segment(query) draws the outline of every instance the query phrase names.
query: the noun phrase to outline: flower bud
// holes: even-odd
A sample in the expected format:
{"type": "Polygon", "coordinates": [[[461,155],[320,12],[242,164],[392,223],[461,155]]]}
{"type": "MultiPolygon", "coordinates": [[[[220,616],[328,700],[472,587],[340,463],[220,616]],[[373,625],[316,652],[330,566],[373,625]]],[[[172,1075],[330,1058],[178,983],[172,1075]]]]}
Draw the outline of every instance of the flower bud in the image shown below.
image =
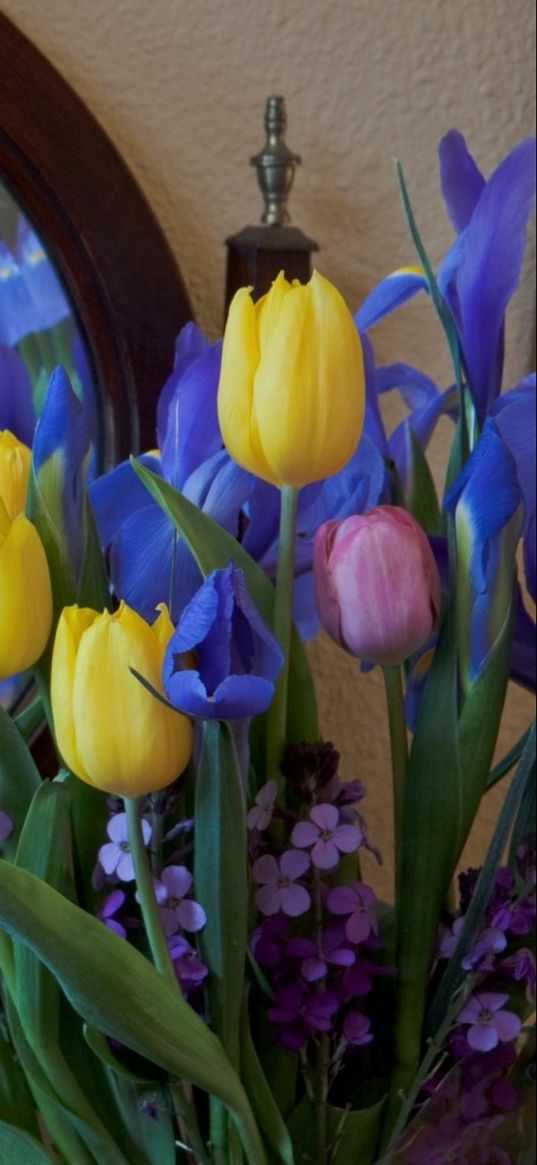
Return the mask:
{"type": "Polygon", "coordinates": [[[340,522],[330,521],[321,526],[315,539],[314,560],[316,598],[321,622],[331,637],[348,651],[368,662],[385,666],[398,666],[426,641],[435,627],[441,604],[441,582],[433,553],[425,533],[408,512],[398,507],[380,506],[364,515],[354,515],[340,522]]]}
{"type": "Polygon", "coordinates": [[[24,514],[31,460],[31,451],[8,432],[1,432],[0,437],[0,681],[31,667],[43,653],[50,633],[52,618],[52,601],[50,577],[46,555],[36,529],[24,514]]]}
{"type": "Polygon", "coordinates": [[[58,746],[66,764],[81,779],[107,792],[121,796],[137,797],[166,787],[182,772],[191,756],[193,736],[191,723],[186,716],[172,711],[154,697],[132,673],[133,668],[155,689],[162,692],[161,677],[165,648],[174,630],[165,607],[154,625],[150,626],[123,602],[114,614],[74,606],[64,609],[58,624],[52,661],[51,696],[55,730],[58,746]]]}
{"type": "Polygon", "coordinates": [[[282,271],[266,295],[254,304],[247,288],[239,289],[232,302],[225,331],[218,397],[218,413],[224,441],[230,454],[239,465],[272,484],[300,486],[331,476],[343,468],[356,450],[363,425],[365,401],[364,374],[361,344],[353,319],[338,291],[315,271],[308,285],[288,284],[282,271]]]}

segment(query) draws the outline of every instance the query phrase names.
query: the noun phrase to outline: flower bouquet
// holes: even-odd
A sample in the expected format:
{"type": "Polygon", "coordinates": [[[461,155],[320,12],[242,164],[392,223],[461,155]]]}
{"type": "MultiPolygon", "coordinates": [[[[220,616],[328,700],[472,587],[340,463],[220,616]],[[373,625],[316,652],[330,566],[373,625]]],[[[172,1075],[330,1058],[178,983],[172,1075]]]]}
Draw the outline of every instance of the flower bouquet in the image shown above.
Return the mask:
{"type": "MultiPolygon", "coordinates": [[[[394,272],[373,290],[353,319],[336,289],[317,273],[305,288],[280,277],[257,304],[244,288],[232,303],[222,344],[212,344],[191,324],[178,337],[174,369],[158,401],[157,450],[94,476],[91,413],[63,367],[55,369],[30,448],[21,441],[13,393],[0,443],[0,681],[33,671],[33,700],[0,713],[0,1159],[8,1165],[397,1165],[529,1162],[533,1121],[531,1056],[535,979],[535,726],[499,761],[492,760],[509,677],[534,686],[531,601],[535,596],[534,376],[501,395],[505,309],[518,283],[535,183],[532,142],[521,143],[486,181],[456,131],[440,145],[441,187],[457,238],[435,274],[420,237],[401,170],[402,200],[420,264],[394,272]],[[395,876],[393,902],[381,902],[361,872],[364,847],[379,855],[363,813],[366,790],[357,773],[340,771],[337,749],[320,735],[313,684],[303,644],[320,625],[363,666],[383,668],[392,761],[395,876]],[[371,336],[375,324],[419,292],[441,321],[453,368],[452,383],[441,390],[422,372],[403,363],[377,367],[371,336]],[[483,797],[514,771],[482,868],[460,871],[460,855],[483,797]],[[427,441],[444,414],[453,423],[453,442],[441,501],[426,458],[427,441]],[[27,744],[44,716],[50,724],[58,757],[58,776],[43,782],[27,744]],[[388,389],[401,392],[409,414],[388,436],[378,402],[388,389]]],[[[357,690],[369,681],[356,666],[357,690]]]]}

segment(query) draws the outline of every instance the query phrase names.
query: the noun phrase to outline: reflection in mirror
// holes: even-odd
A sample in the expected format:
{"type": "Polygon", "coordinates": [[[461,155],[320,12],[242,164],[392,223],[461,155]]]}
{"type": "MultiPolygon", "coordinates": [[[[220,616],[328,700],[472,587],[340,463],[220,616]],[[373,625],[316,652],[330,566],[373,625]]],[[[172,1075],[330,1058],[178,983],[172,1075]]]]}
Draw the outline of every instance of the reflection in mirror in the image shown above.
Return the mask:
{"type": "MultiPolygon", "coordinates": [[[[88,410],[95,435],[94,473],[100,466],[100,420],[96,394],[85,342],[54,268],[38,236],[5,187],[0,184],[0,435],[7,430],[27,446],[32,446],[34,429],[43,407],[51,373],[59,363],[65,367],[75,391],[88,410]]],[[[16,677],[0,684],[0,703],[15,710],[19,702],[25,699],[27,684],[25,677],[16,677]]]]}
{"type": "Polygon", "coordinates": [[[0,181],[0,431],[7,429],[31,446],[34,427],[43,407],[51,372],[60,364],[66,369],[74,389],[90,413],[95,434],[96,468],[101,463],[102,427],[87,345],[53,265],[40,239],[4,185],[0,181]]]}

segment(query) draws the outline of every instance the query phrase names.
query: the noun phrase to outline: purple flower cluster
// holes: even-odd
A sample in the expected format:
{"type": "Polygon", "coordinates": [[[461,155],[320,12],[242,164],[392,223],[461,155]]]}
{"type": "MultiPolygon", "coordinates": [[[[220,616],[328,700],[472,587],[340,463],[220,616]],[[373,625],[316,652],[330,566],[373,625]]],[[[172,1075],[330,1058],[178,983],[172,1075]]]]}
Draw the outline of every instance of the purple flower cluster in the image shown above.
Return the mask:
{"type": "MultiPolygon", "coordinates": [[[[425,1088],[431,1099],[422,1106],[408,1130],[399,1160],[406,1165],[437,1165],[449,1160],[464,1165],[513,1165],[508,1153],[497,1145],[497,1131],[508,1113],[519,1105],[519,1096],[510,1078],[511,1070],[517,1061],[515,1042],[522,1028],[522,1019],[508,1006],[516,984],[524,984],[529,1008],[535,1004],[536,963],[528,944],[536,922],[535,883],[535,844],[532,838],[519,847],[515,869],[500,867],[485,913],[482,929],[470,950],[464,953],[460,964],[470,977],[471,991],[461,1003],[442,1063],[425,1088]]],[[[481,871],[472,869],[460,876],[460,909],[458,915],[440,929],[438,958],[440,963],[454,954],[481,871]]]]}
{"type": "Polygon", "coordinates": [[[507,1076],[517,1059],[513,1046],[501,1045],[487,1053],[477,1053],[457,1064],[443,1079],[439,1086],[434,1080],[430,1089],[432,1096],[422,1107],[408,1130],[396,1159],[404,1165],[444,1165],[448,1161],[466,1165],[513,1165],[509,1154],[497,1144],[499,1130],[509,1112],[516,1108],[519,1100],[516,1090],[507,1076]]]}
{"type": "Polygon", "coordinates": [[[288,750],[283,766],[287,781],[304,807],[302,816],[278,805],[276,781],[270,781],[259,792],[247,818],[251,834],[252,879],[256,885],[255,902],[264,918],[253,937],[253,955],[265,974],[275,995],[268,1011],[276,1041],[297,1054],[311,1041],[327,1035],[333,1040],[332,1069],[334,1073],[348,1048],[368,1045],[373,1039],[370,1020],[361,1008],[361,1001],[372,989],[375,977],[388,971],[370,957],[379,947],[375,894],[359,878],[358,851],[366,842],[365,822],[352,803],[365,795],[359,781],[345,786],[337,777],[337,755],[331,745],[300,745],[288,750]],[[342,860],[354,857],[352,884],[338,884],[342,860]]]}
{"type": "MultiPolygon", "coordinates": [[[[485,915],[483,928],[469,951],[465,952],[461,961],[462,968],[477,979],[474,993],[466,999],[457,1016],[457,1026],[451,1039],[451,1050],[457,1056],[466,1056],[471,1051],[490,1052],[500,1043],[510,1043],[518,1036],[522,1023],[515,1013],[505,1008],[514,983],[524,983],[527,1001],[531,1004],[535,1002],[536,964],[534,955],[524,941],[535,930],[536,916],[535,871],[535,847],[532,839],[521,844],[517,855],[516,870],[505,866],[499,869],[485,915]]],[[[479,870],[471,870],[460,876],[460,913],[448,926],[442,926],[439,942],[439,959],[450,958],[454,953],[477,882],[479,870]]]]}
{"type": "MultiPolygon", "coordinates": [[[[209,973],[194,947],[184,934],[194,935],[202,929],[207,921],[205,911],[191,896],[193,885],[192,874],[184,864],[175,862],[173,859],[160,870],[160,877],[154,877],[154,888],[163,927],[178,980],[184,995],[190,998],[209,973]]],[[[128,837],[127,817],[123,811],[113,812],[107,826],[108,841],[99,850],[97,867],[94,876],[94,884],[98,889],[105,885],[109,887],[120,882],[125,885],[125,890],[115,886],[103,901],[98,916],[105,925],[123,939],[127,938],[129,932],[139,931],[141,927],[138,892],[134,894],[134,900],[129,900],[129,890],[136,877],[128,837]]],[[[189,820],[174,825],[166,836],[168,841],[190,833],[193,823],[189,820]]],[[[152,828],[150,823],[144,815],[141,822],[145,846],[151,843],[152,828]]],[[[168,807],[164,805],[159,808],[164,817],[168,807]]],[[[111,800],[110,806],[113,810],[118,807],[111,800]]]]}

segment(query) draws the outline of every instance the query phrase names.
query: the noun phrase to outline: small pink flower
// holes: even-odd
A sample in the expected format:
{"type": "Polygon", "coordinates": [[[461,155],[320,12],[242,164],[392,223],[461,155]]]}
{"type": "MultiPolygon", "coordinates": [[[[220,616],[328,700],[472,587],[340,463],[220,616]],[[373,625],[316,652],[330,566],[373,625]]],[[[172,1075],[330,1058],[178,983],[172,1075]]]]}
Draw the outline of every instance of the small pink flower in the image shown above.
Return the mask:
{"type": "Polygon", "coordinates": [[[248,828],[262,833],[271,824],[276,799],[278,791],[278,783],[274,780],[269,780],[259,791],[255,799],[255,804],[249,812],[247,820],[248,828]]]}
{"type": "Polygon", "coordinates": [[[470,1026],[466,1036],[468,1044],[474,1051],[487,1052],[492,1050],[501,1042],[509,1042],[517,1037],[521,1029],[521,1020],[513,1013],[502,1009],[509,998],[507,994],[484,992],[470,996],[456,1018],[459,1023],[470,1026]]]}
{"type": "Polygon", "coordinates": [[[310,822],[300,822],[294,827],[291,837],[291,843],[299,848],[311,848],[311,858],[314,865],[320,869],[327,870],[334,870],[339,862],[341,853],[351,853],[358,849],[362,841],[362,832],[351,824],[340,824],[340,813],[336,806],[329,804],[320,804],[310,810],[310,822]]]}
{"type": "Polygon", "coordinates": [[[269,916],[282,912],[291,917],[297,917],[305,913],[309,908],[311,901],[309,892],[296,882],[310,867],[309,857],[298,850],[287,850],[282,855],[279,862],[273,855],[267,854],[258,859],[253,866],[252,874],[255,881],[262,884],[255,897],[256,904],[262,913],[269,916]]]}

